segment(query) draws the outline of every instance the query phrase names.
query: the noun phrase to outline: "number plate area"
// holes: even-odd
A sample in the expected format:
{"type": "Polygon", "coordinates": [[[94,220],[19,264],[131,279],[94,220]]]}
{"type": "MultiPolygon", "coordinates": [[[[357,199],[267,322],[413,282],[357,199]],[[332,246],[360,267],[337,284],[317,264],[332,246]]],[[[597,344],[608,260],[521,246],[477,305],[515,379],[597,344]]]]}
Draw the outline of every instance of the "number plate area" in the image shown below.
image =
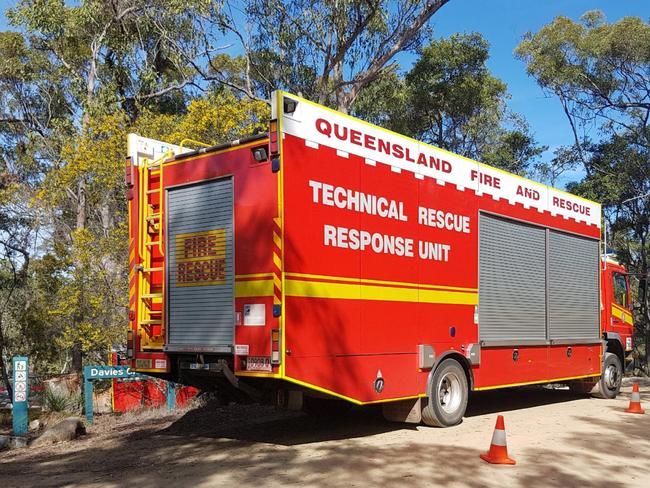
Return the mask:
{"type": "Polygon", "coordinates": [[[263,371],[270,372],[272,371],[271,358],[269,357],[261,357],[249,356],[246,360],[246,371],[263,371]]]}

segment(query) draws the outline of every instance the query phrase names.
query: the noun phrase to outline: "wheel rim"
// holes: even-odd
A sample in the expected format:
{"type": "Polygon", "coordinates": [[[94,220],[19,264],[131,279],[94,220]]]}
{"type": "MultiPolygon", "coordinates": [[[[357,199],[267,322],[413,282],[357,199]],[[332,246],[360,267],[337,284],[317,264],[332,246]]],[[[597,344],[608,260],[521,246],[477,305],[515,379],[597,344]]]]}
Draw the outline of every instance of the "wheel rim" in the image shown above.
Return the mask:
{"type": "Polygon", "coordinates": [[[438,399],[441,409],[446,413],[451,414],[456,412],[460,405],[462,397],[461,382],[459,376],[453,372],[448,372],[441,377],[438,384],[438,399]]]}
{"type": "Polygon", "coordinates": [[[606,387],[611,390],[615,390],[617,387],[619,379],[619,375],[618,368],[614,365],[608,365],[605,370],[604,377],[606,387]]]}

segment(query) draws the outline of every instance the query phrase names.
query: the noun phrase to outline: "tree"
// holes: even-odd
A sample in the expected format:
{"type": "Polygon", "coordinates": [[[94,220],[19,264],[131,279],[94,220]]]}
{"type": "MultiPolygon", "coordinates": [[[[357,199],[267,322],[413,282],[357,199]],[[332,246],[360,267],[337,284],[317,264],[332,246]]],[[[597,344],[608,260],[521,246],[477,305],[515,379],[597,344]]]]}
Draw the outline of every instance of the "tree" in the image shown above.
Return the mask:
{"type": "Polygon", "coordinates": [[[584,153],[588,155],[587,166],[590,170],[582,181],[567,185],[570,191],[604,203],[604,223],[610,230],[608,244],[615,247],[618,258],[625,263],[632,276],[637,278],[638,288],[635,303],[635,313],[637,334],[644,344],[643,348],[637,348],[645,354],[646,369],[648,365],[647,351],[649,350],[650,337],[647,327],[650,322],[650,297],[648,293],[648,281],[650,277],[650,197],[650,148],[646,147],[645,138],[639,141],[631,134],[613,136],[608,140],[585,148],[584,153]]]}
{"type": "MultiPolygon", "coordinates": [[[[216,79],[236,88],[250,97],[268,98],[272,89],[283,88],[302,95],[321,104],[328,105],[347,113],[363,89],[396,67],[395,56],[401,52],[416,49],[428,35],[428,20],[450,0],[315,0],[252,0],[243,3],[231,0],[221,13],[220,26],[239,38],[244,52],[240,61],[239,77],[232,77],[232,72],[224,72],[221,65],[210,62],[208,68],[211,73],[202,73],[205,78],[216,79]],[[241,25],[250,25],[250,33],[242,32],[241,25]]],[[[206,42],[206,52],[215,46],[206,42]]]]}
{"type": "Polygon", "coordinates": [[[24,285],[30,261],[31,229],[29,225],[29,213],[21,201],[21,187],[18,181],[4,168],[0,168],[0,378],[11,396],[12,392],[5,360],[9,356],[7,319],[11,309],[17,290],[24,285]]]}
{"type": "Polygon", "coordinates": [[[528,73],[536,79],[542,88],[559,99],[573,131],[576,147],[580,151],[590,138],[590,131],[595,128],[607,133],[632,134],[639,141],[649,145],[648,121],[650,117],[650,79],[648,75],[650,63],[650,24],[637,17],[626,17],[615,23],[608,24],[600,11],[590,11],[583,15],[579,24],[561,15],[534,34],[528,33],[516,50],[516,55],[526,63],[528,73]]]}
{"type": "Polygon", "coordinates": [[[24,175],[46,229],[41,238],[57,265],[58,281],[57,296],[51,298],[47,312],[62,333],[55,338],[60,347],[71,352],[73,369],[81,371],[83,355],[102,348],[118,337],[117,330],[126,312],[126,207],[121,188],[124,143],[128,129],[142,113],[151,114],[185,111],[190,87],[196,86],[196,72],[186,61],[187,55],[199,55],[200,49],[197,18],[205,13],[207,2],[200,0],[193,2],[89,0],[69,6],[62,0],[23,0],[6,15],[20,31],[0,34],[0,52],[5,55],[0,66],[2,109],[0,124],[2,155],[14,174],[24,175]]]}
{"type": "Polygon", "coordinates": [[[638,335],[646,345],[642,350],[647,368],[650,337],[650,316],[648,312],[647,280],[650,276],[648,234],[650,230],[650,201],[645,197],[650,191],[650,128],[647,123],[650,115],[650,24],[636,17],[626,17],[614,23],[606,23],[601,12],[593,11],[583,15],[579,24],[565,17],[558,17],[535,34],[529,33],[516,50],[517,55],[526,62],[528,73],[535,78],[543,89],[558,98],[573,132],[574,144],[572,148],[563,148],[545,169],[548,174],[558,174],[578,162],[584,170],[584,179],[567,186],[571,191],[604,203],[604,224],[613,231],[609,238],[618,248],[618,256],[640,283],[635,314],[638,335]]]}
{"type": "Polygon", "coordinates": [[[491,74],[486,64],[489,57],[489,45],[480,34],[473,33],[435,40],[419,51],[420,55],[413,67],[402,79],[392,72],[385,75],[364,89],[353,106],[353,112],[365,119],[384,125],[393,130],[456,153],[523,175],[544,149],[538,146],[522,118],[507,110],[507,86],[491,74]]]}

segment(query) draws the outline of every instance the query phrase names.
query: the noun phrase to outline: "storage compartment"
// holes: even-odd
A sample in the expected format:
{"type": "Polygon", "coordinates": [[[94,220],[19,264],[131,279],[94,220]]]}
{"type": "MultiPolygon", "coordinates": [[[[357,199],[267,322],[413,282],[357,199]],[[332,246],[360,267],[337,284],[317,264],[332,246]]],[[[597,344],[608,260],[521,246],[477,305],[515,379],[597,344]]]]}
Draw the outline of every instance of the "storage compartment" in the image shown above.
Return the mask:
{"type": "Polygon", "coordinates": [[[187,351],[232,352],[234,333],[234,307],[233,184],[232,177],[168,189],[166,210],[167,220],[166,246],[167,274],[167,321],[168,327],[166,351],[187,351]]]}

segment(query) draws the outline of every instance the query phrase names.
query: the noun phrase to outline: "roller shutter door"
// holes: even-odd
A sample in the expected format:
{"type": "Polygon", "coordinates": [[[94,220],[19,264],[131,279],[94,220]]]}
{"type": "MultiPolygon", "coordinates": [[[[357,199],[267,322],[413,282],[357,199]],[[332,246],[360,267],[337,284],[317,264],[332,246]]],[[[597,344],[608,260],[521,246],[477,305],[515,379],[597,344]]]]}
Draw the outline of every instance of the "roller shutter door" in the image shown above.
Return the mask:
{"type": "Polygon", "coordinates": [[[167,350],[176,351],[199,349],[221,352],[231,352],[234,333],[234,303],[233,289],[234,273],[233,220],[233,188],[232,177],[193,185],[169,189],[167,193],[167,317],[168,331],[167,350]]]}
{"type": "Polygon", "coordinates": [[[479,337],[481,341],[517,341],[521,343],[546,339],[546,273],[545,269],[546,255],[546,230],[542,228],[481,213],[479,224],[479,337]]]}
{"type": "Polygon", "coordinates": [[[599,339],[599,326],[599,242],[595,240],[550,230],[549,235],[549,336],[550,340],[561,339],[599,339]]]}

